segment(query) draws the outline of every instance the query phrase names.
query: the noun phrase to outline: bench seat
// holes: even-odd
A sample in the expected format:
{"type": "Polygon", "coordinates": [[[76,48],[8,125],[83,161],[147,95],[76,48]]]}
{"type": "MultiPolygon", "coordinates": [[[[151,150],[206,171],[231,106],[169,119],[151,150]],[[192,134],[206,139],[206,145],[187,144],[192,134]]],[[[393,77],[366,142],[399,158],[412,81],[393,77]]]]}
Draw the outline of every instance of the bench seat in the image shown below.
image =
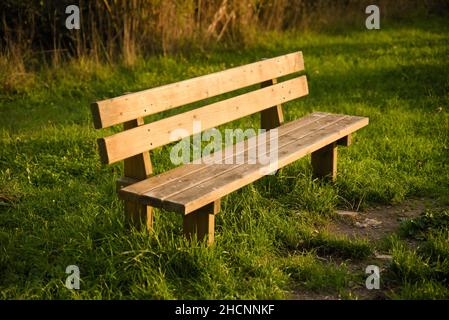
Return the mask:
{"type": "MultiPolygon", "coordinates": [[[[340,142],[352,133],[368,124],[368,118],[319,112],[314,112],[302,118],[285,123],[277,128],[277,164],[256,161],[256,164],[248,164],[248,159],[251,155],[251,148],[266,140],[271,141],[270,131],[231,146],[231,150],[219,153],[223,160],[231,157],[235,160],[238,153],[244,153],[245,162],[228,164],[214,162],[213,159],[217,159],[214,154],[202,159],[201,163],[189,163],[130,185],[119,190],[119,197],[125,200],[133,201],[179,213],[188,214],[213,202],[232,192],[257,180],[263,176],[307,155],[334,143],[340,142]]],[[[270,151],[267,146],[265,151],[267,156],[270,151]]]]}

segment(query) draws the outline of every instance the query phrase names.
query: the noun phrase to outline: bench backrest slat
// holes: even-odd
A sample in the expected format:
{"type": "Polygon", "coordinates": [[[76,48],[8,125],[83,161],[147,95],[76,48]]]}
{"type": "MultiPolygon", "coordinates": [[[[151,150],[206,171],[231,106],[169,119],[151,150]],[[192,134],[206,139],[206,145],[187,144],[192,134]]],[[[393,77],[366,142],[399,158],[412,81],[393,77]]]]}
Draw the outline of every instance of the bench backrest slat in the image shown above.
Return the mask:
{"type": "Polygon", "coordinates": [[[180,139],[263,110],[271,107],[303,96],[308,94],[307,80],[305,76],[301,76],[283,82],[247,93],[186,112],[128,130],[103,138],[99,140],[100,153],[103,163],[112,163],[158,147],[180,139]],[[195,121],[201,122],[201,127],[199,131],[193,125],[195,121]],[[182,131],[174,131],[177,129],[182,129],[182,131]]]}
{"type": "Polygon", "coordinates": [[[287,75],[304,69],[303,57],[301,52],[293,53],[245,65],[167,85],[92,103],[91,107],[95,128],[104,128],[174,108],[228,92],[287,75]]]}

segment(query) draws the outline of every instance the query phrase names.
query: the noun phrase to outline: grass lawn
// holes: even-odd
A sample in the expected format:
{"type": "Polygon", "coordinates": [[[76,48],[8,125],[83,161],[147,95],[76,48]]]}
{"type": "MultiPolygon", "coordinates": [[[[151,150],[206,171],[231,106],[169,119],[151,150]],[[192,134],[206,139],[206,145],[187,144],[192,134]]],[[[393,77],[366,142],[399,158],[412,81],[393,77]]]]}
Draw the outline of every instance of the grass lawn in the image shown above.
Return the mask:
{"type": "MultiPolygon", "coordinates": [[[[314,33],[261,34],[255,44],[242,49],[217,48],[212,51],[172,57],[157,57],[141,60],[133,67],[102,65],[87,59],[68,63],[60,68],[48,68],[17,78],[1,74],[0,113],[0,298],[5,299],[281,299],[297,296],[329,295],[345,299],[364,298],[366,265],[375,264],[375,252],[391,255],[392,259],[382,264],[381,289],[383,298],[449,298],[449,46],[449,25],[446,17],[383,25],[380,31],[354,30],[314,33]],[[269,176],[222,199],[222,210],[217,216],[215,245],[209,248],[197,243],[187,244],[182,235],[182,216],[156,209],[154,235],[124,227],[123,206],[115,194],[115,181],[122,173],[122,165],[102,166],[96,148],[96,138],[121,128],[115,127],[100,133],[93,129],[89,106],[91,102],[212,72],[297,50],[303,50],[309,82],[310,96],[286,104],[284,110],[287,122],[314,111],[322,111],[370,117],[370,125],[356,133],[352,147],[339,149],[338,180],[334,186],[311,178],[310,156],[282,169],[277,176],[269,176]],[[434,204],[419,217],[404,221],[396,232],[374,241],[329,232],[328,226],[340,219],[335,213],[336,209],[363,211],[376,206],[399,205],[411,198],[426,199],[434,204]],[[65,286],[67,265],[78,265],[81,272],[81,290],[68,290],[65,286]]],[[[172,167],[169,160],[169,146],[151,153],[156,174],[172,167]]],[[[258,127],[258,114],[221,127],[258,127]]]]}

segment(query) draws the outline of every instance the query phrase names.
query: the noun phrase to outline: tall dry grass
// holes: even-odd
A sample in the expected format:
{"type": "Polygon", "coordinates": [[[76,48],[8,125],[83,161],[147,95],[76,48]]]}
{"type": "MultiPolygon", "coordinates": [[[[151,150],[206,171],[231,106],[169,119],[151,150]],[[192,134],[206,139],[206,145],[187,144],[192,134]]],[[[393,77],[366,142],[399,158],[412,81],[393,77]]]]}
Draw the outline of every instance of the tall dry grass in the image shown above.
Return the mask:
{"type": "MultiPolygon", "coordinates": [[[[218,43],[225,43],[232,46],[250,45],[259,33],[267,30],[308,29],[320,29],[351,24],[363,27],[366,16],[364,10],[373,0],[158,0],[99,0],[95,1],[83,0],[1,0],[0,5],[0,67],[3,74],[8,71],[8,79],[0,79],[4,86],[14,86],[14,82],[27,78],[27,70],[37,66],[52,64],[58,66],[65,59],[87,57],[96,61],[121,62],[132,66],[137,57],[154,54],[169,54],[194,48],[205,50],[218,43]],[[80,7],[81,23],[81,30],[68,30],[65,26],[66,17],[65,8],[73,3],[80,7]]],[[[376,4],[381,8],[382,20],[414,14],[424,14],[449,8],[449,0],[376,0],[376,4]]]]}

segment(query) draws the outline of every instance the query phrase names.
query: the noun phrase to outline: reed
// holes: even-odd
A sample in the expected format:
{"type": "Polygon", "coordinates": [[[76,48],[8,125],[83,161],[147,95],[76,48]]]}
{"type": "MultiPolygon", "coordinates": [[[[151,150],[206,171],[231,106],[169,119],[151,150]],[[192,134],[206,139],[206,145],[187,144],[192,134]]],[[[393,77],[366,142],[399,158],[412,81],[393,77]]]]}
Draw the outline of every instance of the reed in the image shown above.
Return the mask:
{"type": "MultiPolygon", "coordinates": [[[[43,61],[57,65],[67,58],[87,56],[97,61],[121,62],[132,66],[138,56],[161,54],[166,55],[193,49],[205,50],[218,43],[236,47],[250,45],[259,32],[274,30],[280,31],[292,29],[301,30],[327,30],[337,26],[356,25],[364,26],[365,13],[364,8],[373,1],[365,0],[184,0],[102,0],[97,1],[79,0],[74,3],[80,7],[81,23],[81,30],[68,30],[65,26],[66,13],[65,8],[69,5],[74,4],[73,0],[3,0],[0,4],[0,42],[3,59],[14,57],[13,62],[21,73],[25,72],[27,65],[43,61]]],[[[378,0],[383,20],[441,11],[449,9],[449,0],[378,0]]]]}

